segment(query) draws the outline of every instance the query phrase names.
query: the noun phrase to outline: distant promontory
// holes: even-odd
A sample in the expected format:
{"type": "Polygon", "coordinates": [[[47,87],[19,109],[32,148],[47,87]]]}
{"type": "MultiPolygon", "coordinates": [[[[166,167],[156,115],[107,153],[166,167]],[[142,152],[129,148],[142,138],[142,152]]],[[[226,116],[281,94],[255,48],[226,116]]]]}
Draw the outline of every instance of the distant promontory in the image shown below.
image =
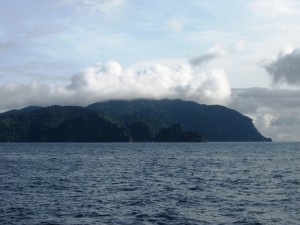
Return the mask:
{"type": "Polygon", "coordinates": [[[209,141],[214,142],[218,141],[223,142],[273,141],[261,135],[254,126],[251,119],[234,110],[218,105],[203,105],[191,101],[175,100],[146,100],[142,99],[129,101],[123,100],[115,100],[95,103],[86,107],[72,106],[56,106],[42,107],[32,106],[19,110],[13,110],[0,114],[0,142],[126,142],[130,141],[137,142],[204,142],[209,141]]]}

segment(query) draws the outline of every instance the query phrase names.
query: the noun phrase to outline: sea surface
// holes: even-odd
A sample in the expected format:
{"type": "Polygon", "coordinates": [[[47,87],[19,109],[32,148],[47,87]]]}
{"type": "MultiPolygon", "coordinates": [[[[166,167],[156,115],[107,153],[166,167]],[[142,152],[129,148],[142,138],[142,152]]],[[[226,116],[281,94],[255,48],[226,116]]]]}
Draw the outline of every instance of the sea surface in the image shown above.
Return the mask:
{"type": "Polygon", "coordinates": [[[81,225],[104,224],[283,224],[300,224],[300,143],[118,143],[64,144],[51,143],[47,144],[0,144],[0,225],[81,225]]]}

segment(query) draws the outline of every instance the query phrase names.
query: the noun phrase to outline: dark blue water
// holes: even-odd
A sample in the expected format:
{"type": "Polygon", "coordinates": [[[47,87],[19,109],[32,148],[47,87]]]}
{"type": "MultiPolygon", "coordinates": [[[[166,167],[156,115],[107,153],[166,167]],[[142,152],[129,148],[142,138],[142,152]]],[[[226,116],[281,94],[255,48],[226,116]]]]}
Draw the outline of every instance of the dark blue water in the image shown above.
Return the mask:
{"type": "Polygon", "coordinates": [[[0,225],[13,224],[31,225],[46,224],[58,225],[101,224],[300,224],[300,143],[211,143],[189,144],[124,143],[120,144],[0,144],[0,225]]]}

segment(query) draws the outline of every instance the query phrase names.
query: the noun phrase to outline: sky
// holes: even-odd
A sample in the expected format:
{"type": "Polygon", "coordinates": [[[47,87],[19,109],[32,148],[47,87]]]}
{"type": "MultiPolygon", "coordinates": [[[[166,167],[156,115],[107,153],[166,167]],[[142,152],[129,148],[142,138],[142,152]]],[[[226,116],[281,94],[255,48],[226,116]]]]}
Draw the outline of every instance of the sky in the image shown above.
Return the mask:
{"type": "Polygon", "coordinates": [[[203,104],[220,104],[236,110],[252,118],[255,125],[262,134],[276,141],[300,141],[300,0],[220,0],[216,1],[202,0],[60,0],[0,0],[0,112],[32,105],[47,106],[55,104],[85,106],[94,102],[115,99],[126,99],[149,98],[153,99],[176,98],[193,101],[203,104]]]}

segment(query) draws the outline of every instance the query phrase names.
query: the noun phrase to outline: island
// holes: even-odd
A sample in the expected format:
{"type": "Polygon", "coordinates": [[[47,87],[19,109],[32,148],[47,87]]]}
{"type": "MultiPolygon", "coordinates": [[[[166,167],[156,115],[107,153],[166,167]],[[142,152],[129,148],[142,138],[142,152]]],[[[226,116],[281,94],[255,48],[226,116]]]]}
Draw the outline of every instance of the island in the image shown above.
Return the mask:
{"type": "Polygon", "coordinates": [[[240,142],[251,141],[273,141],[258,132],[250,118],[236,111],[220,105],[209,105],[199,104],[195,102],[176,99],[172,100],[168,99],[158,100],[138,99],[140,100],[115,100],[103,102],[98,102],[85,107],[79,106],[60,106],[56,105],[47,107],[31,106],[18,110],[12,110],[0,114],[0,142],[208,142],[229,142],[236,141],[240,142]]]}

